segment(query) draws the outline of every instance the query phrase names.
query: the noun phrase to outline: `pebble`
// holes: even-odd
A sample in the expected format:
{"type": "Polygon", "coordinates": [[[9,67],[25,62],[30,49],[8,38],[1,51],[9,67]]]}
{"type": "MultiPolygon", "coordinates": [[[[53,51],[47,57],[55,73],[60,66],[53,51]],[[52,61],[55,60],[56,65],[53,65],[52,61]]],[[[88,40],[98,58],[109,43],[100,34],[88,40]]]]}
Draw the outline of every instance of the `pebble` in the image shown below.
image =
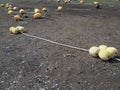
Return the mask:
{"type": "Polygon", "coordinates": [[[12,47],[8,46],[6,47],[5,48],[6,51],[11,51],[12,49],[12,47]]]}
{"type": "Polygon", "coordinates": [[[38,90],[47,90],[45,88],[41,88],[38,90]]]}
{"type": "Polygon", "coordinates": [[[71,84],[69,88],[69,90],[76,90],[76,88],[71,84]]]}

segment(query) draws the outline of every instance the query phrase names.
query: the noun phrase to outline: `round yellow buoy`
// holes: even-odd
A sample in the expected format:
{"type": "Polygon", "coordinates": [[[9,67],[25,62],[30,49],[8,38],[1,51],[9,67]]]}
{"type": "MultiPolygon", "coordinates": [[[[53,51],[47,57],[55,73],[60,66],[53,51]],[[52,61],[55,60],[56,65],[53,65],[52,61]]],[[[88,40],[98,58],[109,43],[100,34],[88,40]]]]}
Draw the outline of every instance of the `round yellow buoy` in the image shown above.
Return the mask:
{"type": "Polygon", "coordinates": [[[40,19],[42,17],[41,13],[35,13],[34,16],[35,19],[40,19]]]}
{"type": "Polygon", "coordinates": [[[57,0],[58,4],[61,0],[57,0]]]}
{"type": "Polygon", "coordinates": [[[37,8],[35,8],[34,11],[36,13],[40,13],[40,10],[37,8]]]}
{"type": "Polygon", "coordinates": [[[12,10],[14,8],[9,7],[8,10],[12,10]]]}
{"type": "Polygon", "coordinates": [[[42,8],[43,13],[44,12],[47,12],[47,8],[42,8]]]}
{"type": "Polygon", "coordinates": [[[4,7],[4,4],[0,4],[1,7],[4,7]]]}
{"type": "Polygon", "coordinates": [[[99,4],[99,2],[95,1],[92,3],[95,5],[99,4]]]}
{"type": "Polygon", "coordinates": [[[24,27],[22,26],[17,26],[16,28],[20,33],[25,31],[24,27]]]}
{"type": "Polygon", "coordinates": [[[24,9],[20,9],[19,12],[21,14],[25,14],[25,13],[24,9]]]}
{"type": "Polygon", "coordinates": [[[16,28],[15,27],[10,27],[9,30],[12,34],[12,29],[16,28]]]}
{"type": "Polygon", "coordinates": [[[13,6],[9,4],[8,6],[10,7],[7,8],[12,8],[13,6]]]}
{"type": "Polygon", "coordinates": [[[9,15],[13,15],[14,13],[14,11],[10,10],[8,12],[9,15]]]}
{"type": "Polygon", "coordinates": [[[61,7],[60,5],[58,8],[58,11],[62,11],[63,9],[62,5],[61,7]]]}
{"type": "Polygon", "coordinates": [[[105,49],[103,50],[107,49],[107,46],[105,45],[100,45],[99,48],[100,50],[105,49]]]}
{"type": "Polygon", "coordinates": [[[8,8],[9,8],[9,3],[6,3],[5,7],[8,8]]]}
{"type": "Polygon", "coordinates": [[[18,34],[19,33],[18,29],[14,27],[10,27],[9,30],[12,34],[18,34]]]}
{"type": "Polygon", "coordinates": [[[19,21],[21,19],[20,15],[15,15],[14,18],[15,21],[19,21]]]}
{"type": "Polygon", "coordinates": [[[104,49],[100,50],[98,56],[99,54],[100,59],[104,60],[102,61],[106,61],[110,60],[111,56],[111,54],[106,50],[102,50],[104,49]]]}
{"type": "Polygon", "coordinates": [[[118,50],[114,47],[108,47],[106,50],[110,53],[112,57],[117,56],[118,56],[118,50]]]}
{"type": "Polygon", "coordinates": [[[67,1],[67,0],[65,0],[64,2],[66,5],[67,1]]]}
{"type": "Polygon", "coordinates": [[[83,2],[83,0],[80,0],[80,4],[84,3],[83,2]]]}
{"type": "Polygon", "coordinates": [[[94,57],[97,57],[100,49],[98,47],[94,46],[92,46],[89,50],[89,54],[94,57]]]}

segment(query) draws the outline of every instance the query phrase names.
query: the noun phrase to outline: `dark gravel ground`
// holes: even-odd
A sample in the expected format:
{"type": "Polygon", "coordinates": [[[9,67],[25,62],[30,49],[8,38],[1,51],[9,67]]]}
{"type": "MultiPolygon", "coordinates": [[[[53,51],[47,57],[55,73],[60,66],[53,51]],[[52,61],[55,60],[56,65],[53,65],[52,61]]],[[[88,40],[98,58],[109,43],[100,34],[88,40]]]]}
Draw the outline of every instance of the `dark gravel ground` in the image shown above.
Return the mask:
{"type": "Polygon", "coordinates": [[[7,10],[4,8],[0,8],[1,13],[0,14],[0,90],[120,90],[120,62],[104,62],[97,58],[92,58],[88,53],[77,50],[72,49],[56,45],[36,39],[27,37],[21,34],[17,35],[12,35],[8,30],[10,26],[14,26],[21,25],[25,27],[27,33],[59,42],[71,45],[88,49],[92,46],[96,45],[97,46],[104,44],[110,46],[115,46],[120,52],[120,6],[112,3],[108,4],[102,4],[102,9],[96,10],[92,5],[86,4],[81,5],[73,3],[74,4],[58,4],[54,2],[48,2],[42,1],[36,0],[38,1],[29,1],[21,2],[15,5],[20,8],[24,8],[28,12],[32,12],[36,7],[41,9],[43,7],[47,7],[48,11],[45,18],[37,20],[32,19],[30,13],[28,18],[24,18],[24,20],[19,22],[15,22],[12,17],[7,15],[7,10]],[[63,12],[57,12],[57,5],[62,5],[64,9],[63,12]]]}

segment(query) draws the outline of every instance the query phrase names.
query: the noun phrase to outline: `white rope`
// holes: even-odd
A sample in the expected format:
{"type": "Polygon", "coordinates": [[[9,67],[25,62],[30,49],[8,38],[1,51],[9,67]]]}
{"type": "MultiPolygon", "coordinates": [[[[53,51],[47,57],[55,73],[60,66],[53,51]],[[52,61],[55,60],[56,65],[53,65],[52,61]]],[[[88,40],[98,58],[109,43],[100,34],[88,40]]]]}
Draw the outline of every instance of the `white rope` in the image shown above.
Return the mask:
{"type": "Polygon", "coordinates": [[[114,58],[118,61],[120,61],[120,59],[118,58],[114,58]]]}
{"type": "Polygon", "coordinates": [[[36,38],[50,43],[62,46],[70,48],[79,50],[83,51],[88,52],[89,50],[83,48],[75,47],[73,46],[60,43],[50,40],[43,38],[32,35],[24,33],[21,33],[24,35],[30,37],[36,38]]]}

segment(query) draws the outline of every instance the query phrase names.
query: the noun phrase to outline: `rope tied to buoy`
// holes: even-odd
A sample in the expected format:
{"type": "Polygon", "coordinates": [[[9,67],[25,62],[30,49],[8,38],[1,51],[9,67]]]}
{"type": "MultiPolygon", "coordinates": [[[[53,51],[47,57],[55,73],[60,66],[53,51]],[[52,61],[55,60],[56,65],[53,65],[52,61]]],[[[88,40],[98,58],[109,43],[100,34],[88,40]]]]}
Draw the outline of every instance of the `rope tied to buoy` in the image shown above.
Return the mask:
{"type": "Polygon", "coordinates": [[[25,30],[23,26],[19,26],[15,27],[10,27],[9,30],[12,34],[19,34],[20,33],[24,35],[25,36],[32,38],[34,38],[48,42],[56,45],[67,47],[73,49],[79,50],[82,51],[87,52],[93,57],[99,57],[101,60],[106,61],[111,60],[115,60],[120,61],[120,57],[118,57],[118,53],[119,54],[117,49],[114,47],[109,47],[105,45],[100,45],[99,47],[95,46],[93,46],[88,49],[77,47],[66,44],[61,43],[54,41],[44,38],[29,34],[25,33],[25,30]]]}
{"type": "MultiPolygon", "coordinates": [[[[21,34],[23,34],[25,36],[38,39],[41,40],[54,44],[66,47],[78,50],[86,52],[89,52],[90,54],[89,49],[81,48],[69,45],[61,43],[47,39],[36,36],[24,33],[25,32],[21,32],[21,34]]],[[[115,60],[120,61],[120,57],[116,56],[118,57],[111,57],[111,59],[115,60]]]]}
{"type": "Polygon", "coordinates": [[[87,52],[89,52],[89,50],[87,49],[77,47],[73,46],[60,43],[47,39],[39,37],[32,35],[21,32],[23,35],[34,38],[42,40],[50,43],[62,46],[70,48],[79,50],[87,52]]]}

